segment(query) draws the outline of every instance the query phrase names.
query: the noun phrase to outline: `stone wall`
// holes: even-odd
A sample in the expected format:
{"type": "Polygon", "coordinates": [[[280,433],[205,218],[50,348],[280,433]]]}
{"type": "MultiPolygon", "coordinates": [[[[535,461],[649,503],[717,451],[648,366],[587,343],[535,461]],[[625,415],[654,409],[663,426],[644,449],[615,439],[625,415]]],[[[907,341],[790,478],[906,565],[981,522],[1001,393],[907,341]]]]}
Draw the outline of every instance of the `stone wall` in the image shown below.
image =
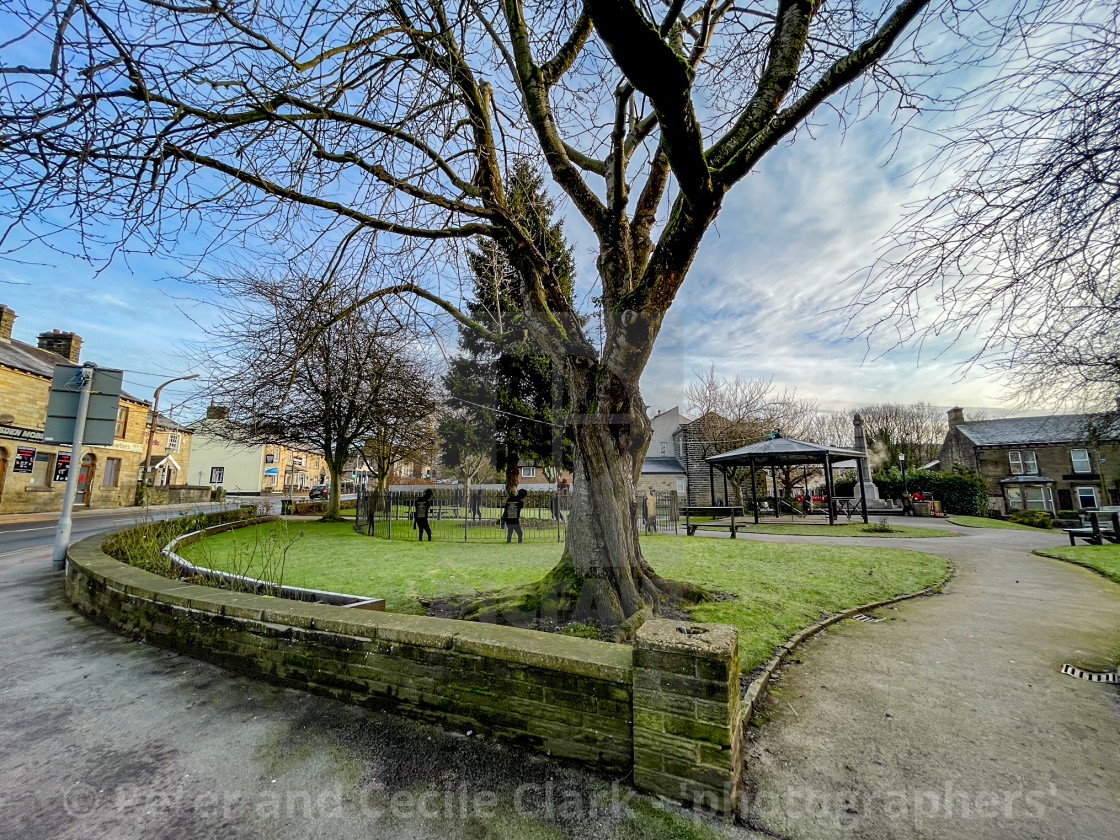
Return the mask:
{"type": "Polygon", "coordinates": [[[160,577],[116,561],[100,550],[105,534],[74,544],[68,555],[65,591],[81,612],[113,628],[239,671],[355,704],[392,711],[458,731],[468,731],[616,775],[632,774],[638,788],[730,816],[739,784],[741,749],[736,631],[729,627],[657,620],[641,627],[636,648],[508,627],[295,602],[231,592],[160,577]]]}

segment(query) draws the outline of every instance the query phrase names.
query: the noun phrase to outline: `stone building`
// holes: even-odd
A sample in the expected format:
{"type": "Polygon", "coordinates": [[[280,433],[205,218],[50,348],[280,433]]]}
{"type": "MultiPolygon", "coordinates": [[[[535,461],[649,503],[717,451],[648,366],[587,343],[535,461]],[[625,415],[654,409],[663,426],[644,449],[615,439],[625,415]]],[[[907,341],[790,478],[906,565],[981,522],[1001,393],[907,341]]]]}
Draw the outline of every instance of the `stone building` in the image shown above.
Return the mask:
{"type": "Polygon", "coordinates": [[[189,428],[162,414],[157,414],[154,432],[152,436],[151,455],[146,466],[148,480],[153,487],[189,485],[191,448],[193,436],[189,428]]]}
{"type": "Polygon", "coordinates": [[[974,469],[987,480],[990,491],[990,506],[999,510],[1028,509],[1045,511],[1074,510],[1120,504],[1120,420],[1115,416],[1080,414],[1009,418],[997,420],[966,421],[962,408],[956,407],[948,412],[949,429],[939,455],[939,468],[944,471],[959,467],[974,469]]]}
{"type": "Polygon", "coordinates": [[[676,491],[680,500],[685,500],[687,492],[688,474],[684,465],[677,456],[677,435],[683,423],[691,422],[681,415],[678,406],[659,413],[651,419],[651,438],[636,487],[636,492],[647,495],[652,491],[663,492],[676,491]]]}
{"type": "MultiPolygon", "coordinates": [[[[74,333],[55,330],[38,334],[36,346],[12,338],[16,314],[9,308],[0,304],[0,513],[45,512],[60,511],[71,452],[69,447],[42,443],[42,437],[53,370],[57,363],[79,363],[82,339],[74,333]]],[[[122,392],[117,418],[116,439],[112,446],[82,447],[76,505],[88,508],[109,508],[134,504],[144,446],[149,408],[148,402],[122,392]]]]}

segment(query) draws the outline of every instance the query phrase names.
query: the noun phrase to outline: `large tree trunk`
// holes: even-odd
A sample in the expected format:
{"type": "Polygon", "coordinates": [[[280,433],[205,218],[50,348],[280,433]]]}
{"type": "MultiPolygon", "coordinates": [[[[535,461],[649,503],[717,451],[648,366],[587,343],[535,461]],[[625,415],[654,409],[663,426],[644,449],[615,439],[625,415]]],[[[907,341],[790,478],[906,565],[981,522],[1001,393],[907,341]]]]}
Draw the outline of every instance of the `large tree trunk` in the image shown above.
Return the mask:
{"type": "Polygon", "coordinates": [[[331,521],[336,520],[340,518],[341,501],[340,497],[341,493],[341,476],[343,468],[345,464],[345,459],[340,463],[330,463],[330,490],[328,496],[328,504],[326,513],[324,519],[331,521]]]}
{"type": "Polygon", "coordinates": [[[561,583],[570,602],[567,611],[573,620],[594,620],[606,627],[639,623],[644,617],[657,613],[664,602],[694,601],[704,593],[700,589],[660,578],[644,559],[639,540],[636,515],[635,484],[651,431],[637,386],[619,387],[605,371],[587,381],[573,383],[572,435],[574,442],[574,474],[563,559],[547,579],[561,583]]]}

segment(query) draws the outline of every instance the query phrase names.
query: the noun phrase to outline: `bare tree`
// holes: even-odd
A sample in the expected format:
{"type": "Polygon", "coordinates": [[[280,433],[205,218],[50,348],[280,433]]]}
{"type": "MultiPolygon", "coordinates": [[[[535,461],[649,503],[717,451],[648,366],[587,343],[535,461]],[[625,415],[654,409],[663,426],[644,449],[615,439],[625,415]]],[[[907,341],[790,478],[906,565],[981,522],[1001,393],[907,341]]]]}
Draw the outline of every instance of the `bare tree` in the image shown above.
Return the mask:
{"type": "MultiPolygon", "coordinates": [[[[929,75],[917,33],[927,21],[954,28],[964,4],[935,0],[778,1],[684,0],[594,0],[530,3],[519,0],[327,0],[308,6],[295,0],[233,0],[209,5],[160,0],[60,0],[52,4],[15,0],[10,6],[0,98],[0,164],[16,221],[35,222],[35,236],[60,220],[90,236],[137,237],[148,248],[174,243],[174,233],[202,224],[214,242],[331,243],[341,250],[406,254],[409,242],[428,255],[438,243],[486,236],[503,250],[521,285],[521,324],[562,373],[574,404],[569,422],[576,449],[571,515],[561,567],[550,577],[578,615],[613,624],[651,610],[683,588],[657,576],[643,558],[634,521],[634,484],[650,435],[639,382],[664,318],[727,194],[776,145],[791,138],[824,105],[843,125],[869,107],[916,104],[904,74],[929,75]],[[600,344],[566,298],[550,265],[509,206],[505,178],[516,158],[539,161],[598,241],[600,344]]],[[[401,296],[424,302],[485,333],[441,288],[434,270],[371,291],[367,297],[401,296]]]]}
{"type": "Polygon", "coordinates": [[[341,478],[345,463],[360,446],[403,423],[423,426],[433,407],[431,376],[410,349],[414,337],[394,314],[381,305],[352,308],[354,291],[301,274],[278,278],[243,277],[220,280],[223,317],[209,331],[210,339],[197,364],[210,372],[204,395],[229,409],[228,419],[210,425],[212,433],[232,441],[255,444],[282,443],[306,447],[323,453],[331,472],[326,520],[339,519],[341,478]]]}
{"type": "Polygon", "coordinates": [[[888,237],[884,258],[872,273],[860,302],[878,322],[902,327],[904,339],[978,334],[983,340],[972,360],[1007,372],[1020,404],[1038,406],[1065,400],[1109,407],[1120,388],[1120,206],[1117,200],[1120,163],[1120,2],[1086,3],[1073,0],[1044,0],[1018,40],[1006,47],[1002,72],[966,96],[961,106],[972,113],[947,144],[929,174],[932,185],[952,184],[915,209],[888,237]]]}

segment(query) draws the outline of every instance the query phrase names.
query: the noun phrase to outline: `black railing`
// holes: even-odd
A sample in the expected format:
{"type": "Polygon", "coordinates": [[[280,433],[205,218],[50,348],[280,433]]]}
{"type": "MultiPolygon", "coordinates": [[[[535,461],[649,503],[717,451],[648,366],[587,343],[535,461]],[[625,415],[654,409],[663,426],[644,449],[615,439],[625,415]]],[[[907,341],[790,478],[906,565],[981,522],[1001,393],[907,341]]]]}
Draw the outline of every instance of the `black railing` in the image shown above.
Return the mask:
{"type": "MultiPolygon", "coordinates": [[[[428,514],[428,523],[434,541],[483,542],[519,541],[528,542],[562,542],[564,526],[569,510],[570,494],[547,489],[537,490],[528,488],[516,524],[510,524],[504,515],[508,496],[503,490],[485,489],[468,489],[462,486],[434,488],[428,514]]],[[[419,539],[413,516],[416,502],[426,489],[421,487],[413,491],[390,490],[380,493],[359,487],[354,530],[384,539],[419,539]]]]}

